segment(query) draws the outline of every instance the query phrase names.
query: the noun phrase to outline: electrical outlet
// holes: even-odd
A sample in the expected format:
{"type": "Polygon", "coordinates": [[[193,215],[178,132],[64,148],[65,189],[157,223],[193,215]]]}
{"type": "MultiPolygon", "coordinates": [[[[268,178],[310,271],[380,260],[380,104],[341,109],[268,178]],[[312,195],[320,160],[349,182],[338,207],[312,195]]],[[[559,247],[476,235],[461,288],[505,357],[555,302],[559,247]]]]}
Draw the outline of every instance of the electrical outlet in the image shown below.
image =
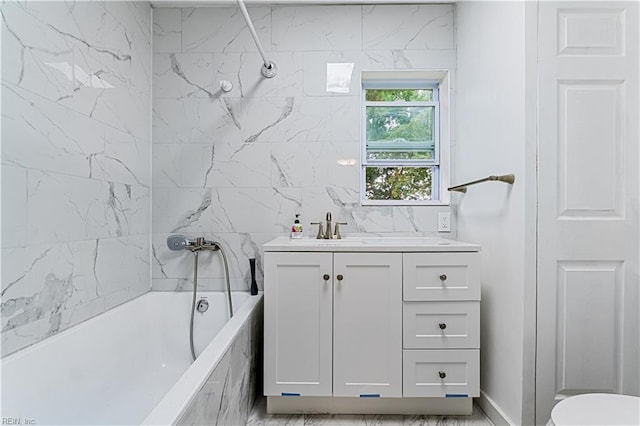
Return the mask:
{"type": "Polygon", "coordinates": [[[442,213],[438,213],[438,232],[451,232],[450,219],[450,212],[440,212],[442,213]]]}

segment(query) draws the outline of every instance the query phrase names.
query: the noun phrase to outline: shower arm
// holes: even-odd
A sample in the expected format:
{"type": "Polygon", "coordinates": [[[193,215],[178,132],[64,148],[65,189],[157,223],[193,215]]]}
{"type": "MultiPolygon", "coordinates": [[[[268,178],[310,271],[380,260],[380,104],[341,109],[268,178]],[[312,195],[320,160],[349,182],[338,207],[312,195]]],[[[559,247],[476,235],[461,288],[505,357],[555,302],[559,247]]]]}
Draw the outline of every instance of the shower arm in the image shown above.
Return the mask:
{"type": "Polygon", "coordinates": [[[277,73],[277,68],[275,63],[267,59],[264,51],[250,16],[247,10],[243,0],[237,0],[238,5],[246,22],[248,28],[255,43],[259,53],[263,61],[263,65],[261,69],[262,75],[267,78],[273,78],[277,73]]]}

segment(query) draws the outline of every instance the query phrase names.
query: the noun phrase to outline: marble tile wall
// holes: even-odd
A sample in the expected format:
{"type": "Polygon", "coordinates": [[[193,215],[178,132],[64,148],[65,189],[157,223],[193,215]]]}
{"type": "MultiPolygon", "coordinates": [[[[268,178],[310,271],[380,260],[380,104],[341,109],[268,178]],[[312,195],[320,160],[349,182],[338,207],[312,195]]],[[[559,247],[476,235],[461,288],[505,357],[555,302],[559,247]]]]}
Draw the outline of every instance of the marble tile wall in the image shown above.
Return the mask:
{"type": "Polygon", "coordinates": [[[263,332],[263,305],[261,301],[258,306],[241,327],[239,332],[219,363],[178,422],[179,425],[246,425],[257,396],[261,394],[262,360],[261,355],[263,332]]]}
{"type": "MultiPolygon", "coordinates": [[[[364,207],[359,204],[360,70],[388,69],[456,69],[455,12],[454,5],[298,6],[248,7],[268,58],[276,63],[280,72],[273,80],[260,77],[261,59],[237,7],[181,8],[154,8],[153,103],[153,290],[188,290],[192,285],[192,259],[188,254],[167,251],[165,241],[168,234],[181,233],[189,237],[202,236],[220,241],[229,252],[233,288],[246,289],[250,280],[248,258],[257,257],[258,283],[262,283],[261,245],[274,237],[287,235],[296,212],[301,213],[306,234],[316,234],[308,222],[322,220],[326,211],[332,211],[334,220],[349,222],[342,232],[402,232],[435,234],[438,213],[450,207],[364,207]],[[354,63],[354,69],[348,93],[327,92],[327,63],[354,63]],[[227,94],[220,89],[220,80],[229,80],[234,88],[227,94]]],[[[224,273],[218,253],[202,259],[198,285],[211,290],[222,290],[224,273]]]]}
{"type": "Polygon", "coordinates": [[[41,340],[149,290],[150,280],[151,93],[152,21],[150,4],[141,1],[77,2],[73,1],[37,2],[1,2],[2,60],[1,99],[2,119],[2,284],[0,296],[2,356],[41,340]]]}

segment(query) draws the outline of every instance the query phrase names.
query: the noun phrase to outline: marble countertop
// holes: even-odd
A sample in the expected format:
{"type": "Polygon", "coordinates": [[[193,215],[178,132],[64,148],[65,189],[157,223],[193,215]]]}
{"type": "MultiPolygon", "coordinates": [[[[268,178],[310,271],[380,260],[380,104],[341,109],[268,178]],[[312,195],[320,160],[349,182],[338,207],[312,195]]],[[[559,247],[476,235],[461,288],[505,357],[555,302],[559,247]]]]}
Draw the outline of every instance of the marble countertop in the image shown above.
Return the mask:
{"type": "Polygon", "coordinates": [[[480,245],[435,237],[356,236],[348,236],[339,240],[320,240],[308,237],[297,239],[286,237],[278,237],[263,245],[264,252],[297,252],[314,251],[337,252],[476,252],[480,250],[480,245]]]}

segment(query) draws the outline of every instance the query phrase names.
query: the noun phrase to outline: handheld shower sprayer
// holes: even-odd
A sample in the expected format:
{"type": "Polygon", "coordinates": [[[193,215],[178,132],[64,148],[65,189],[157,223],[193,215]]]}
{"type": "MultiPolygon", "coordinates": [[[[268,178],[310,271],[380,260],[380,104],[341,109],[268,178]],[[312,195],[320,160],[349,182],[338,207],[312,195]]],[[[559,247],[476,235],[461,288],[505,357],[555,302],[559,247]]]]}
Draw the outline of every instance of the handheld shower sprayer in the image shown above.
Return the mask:
{"type": "Polygon", "coordinates": [[[199,252],[203,250],[214,251],[219,251],[222,257],[226,278],[228,302],[230,317],[233,317],[233,306],[232,302],[229,272],[227,258],[225,252],[218,242],[207,240],[203,237],[198,237],[194,239],[188,239],[183,235],[175,234],[169,236],[166,241],[168,248],[172,251],[188,250],[194,254],[193,296],[192,301],[190,325],[189,329],[190,333],[190,348],[193,360],[197,359],[196,358],[193,333],[195,309],[196,309],[196,295],[198,287],[198,258],[199,252]]]}
{"type": "Polygon", "coordinates": [[[172,251],[180,251],[184,249],[187,241],[186,237],[182,235],[176,234],[172,235],[170,235],[167,239],[167,244],[168,248],[172,251]]]}

